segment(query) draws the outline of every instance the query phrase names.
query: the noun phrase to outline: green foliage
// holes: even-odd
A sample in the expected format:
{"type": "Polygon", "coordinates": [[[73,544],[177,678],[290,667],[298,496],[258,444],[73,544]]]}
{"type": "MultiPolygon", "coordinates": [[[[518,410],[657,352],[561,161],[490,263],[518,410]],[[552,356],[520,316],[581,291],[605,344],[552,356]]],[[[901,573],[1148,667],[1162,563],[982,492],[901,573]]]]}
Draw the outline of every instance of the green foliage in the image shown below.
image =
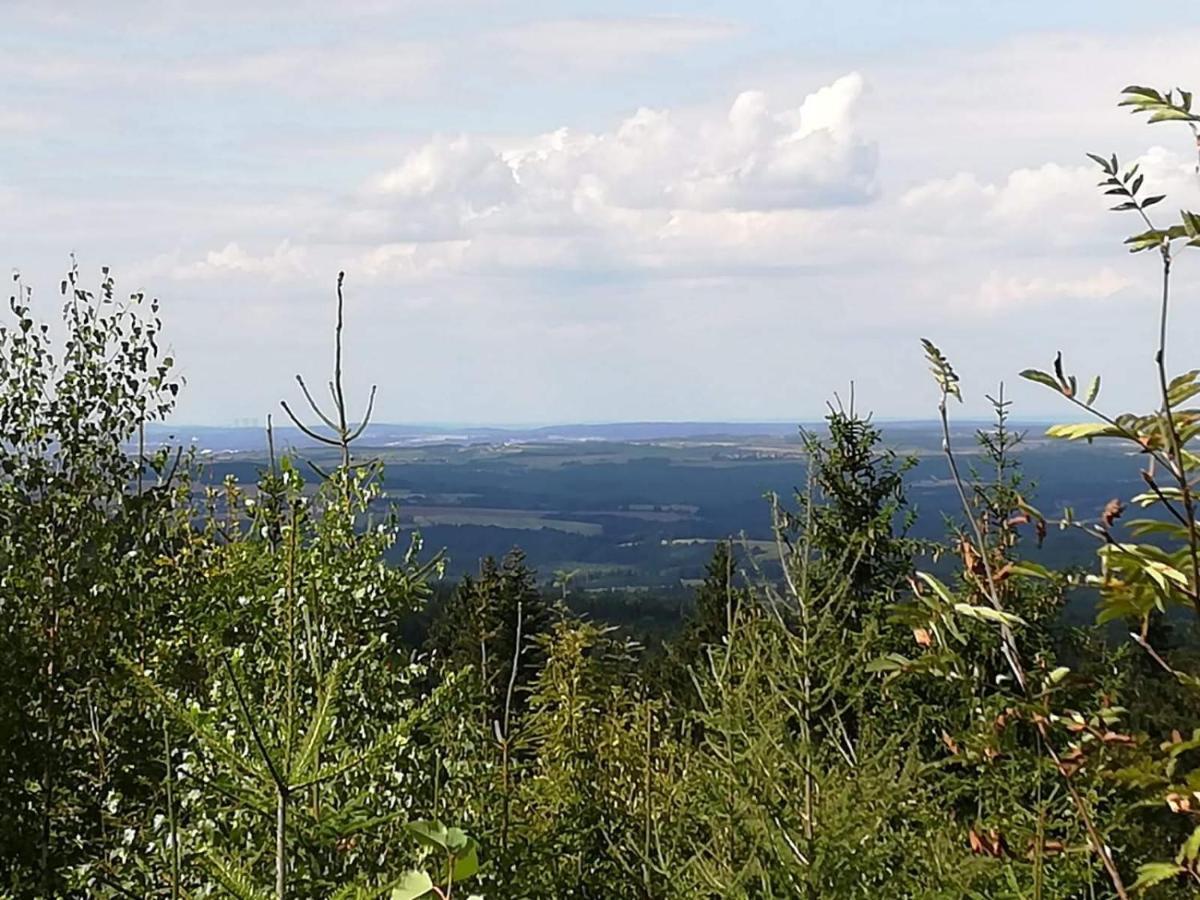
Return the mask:
{"type": "MultiPolygon", "coordinates": [[[[108,273],[94,295],[68,275],[60,351],[19,284],[0,341],[0,890],[12,896],[440,898],[949,897],[1187,897],[1200,885],[1200,520],[1196,518],[1200,369],[1170,377],[1165,359],[1173,255],[1200,240],[1200,217],[1188,212],[1159,228],[1142,173],[1098,155],[1103,192],[1140,219],[1131,250],[1157,249],[1163,290],[1155,357],[1161,396],[1147,413],[1101,411],[1099,376],[1084,389],[1062,362],[1022,372],[1092,417],[1048,431],[1056,439],[1123,442],[1145,462],[1142,492],[1084,519],[1067,510],[1054,522],[1033,505],[1002,387],[968,467],[953,442],[948,407],[963,387],[949,357],[928,340],[922,346],[937,386],[945,462],[962,507],[937,545],[914,542],[903,476],[914,462],[887,451],[870,419],[837,405],[822,436],[805,433],[805,485],[788,504],[773,495],[767,510],[778,557],[761,570],[731,542],[718,544],[690,618],[661,655],[649,655],[613,628],[567,612],[569,574],[557,578],[563,601],[546,599],[520,551],[487,560],[438,607],[423,651],[402,644],[426,610],[442,561],[400,531],[380,492],[379,466],[353,452],[371,414],[351,422],[342,390],[343,281],[339,275],[331,409],[300,389],[322,427],[293,421],[338,456],[306,484],[298,459],[274,456],[255,483],[194,488],[195,459],[142,446],[143,425],[168,415],[178,390],[153,303],[117,301],[108,273]],[[1055,571],[1038,556],[1054,525],[1097,540],[1097,572],[1055,571]],[[1062,611],[1072,590],[1099,597],[1096,626],[1068,629],[1062,611]]],[[[1197,123],[1188,93],[1129,87],[1122,103],[1156,121],[1197,123]]]]}
{"type": "Polygon", "coordinates": [[[684,622],[678,635],[665,644],[663,654],[651,659],[651,681],[658,691],[670,696],[675,702],[685,707],[694,707],[698,701],[693,674],[706,663],[708,648],[722,643],[728,634],[732,619],[749,599],[749,590],[737,583],[738,570],[736,565],[734,544],[730,541],[719,541],[707,566],[705,579],[695,592],[695,608],[684,622]]]}
{"type": "Polygon", "coordinates": [[[538,590],[536,573],[527,565],[522,550],[514,549],[499,562],[490,556],[481,561],[478,576],[462,578],[451,597],[438,612],[430,627],[426,646],[439,666],[447,671],[455,671],[468,666],[472,668],[488,701],[487,718],[489,722],[502,718],[505,706],[523,708],[526,690],[544,661],[538,638],[547,633],[555,616],[552,606],[538,590]]]}
{"type": "MultiPolygon", "coordinates": [[[[1200,617],[1200,531],[1195,506],[1197,456],[1188,448],[1200,432],[1200,414],[1187,403],[1200,391],[1195,371],[1170,378],[1166,358],[1172,268],[1177,244],[1200,247],[1200,216],[1183,210],[1179,224],[1156,226],[1148,210],[1164,200],[1164,195],[1143,195],[1144,178],[1136,165],[1123,169],[1116,156],[1089,155],[1101,170],[1103,194],[1119,199],[1114,211],[1136,213],[1142,229],[1125,240],[1131,251],[1158,250],[1162,288],[1155,359],[1160,390],[1160,406],[1148,413],[1107,413],[1096,406],[1101,381],[1096,376],[1081,399],[1076,377],[1065,373],[1061,352],[1055,359],[1052,373],[1026,369],[1022,377],[1046,386],[1091,415],[1095,421],[1051,427],[1047,435],[1068,440],[1113,440],[1128,443],[1149,462],[1140,475],[1149,490],[1130,501],[1158,516],[1120,524],[1125,505],[1114,498],[1095,520],[1080,521],[1067,509],[1059,522],[1061,528],[1077,529],[1097,539],[1100,572],[1081,581],[1099,592],[1098,623],[1125,622],[1141,663],[1101,661],[1109,652],[1093,646],[1081,672],[1053,663],[1048,647],[1035,648],[1041,676],[1025,684],[1030,650],[1018,648],[1017,621],[1002,620],[999,645],[1020,687],[1004,716],[1034,723],[1038,748],[1049,756],[1112,890],[1118,896],[1153,889],[1167,896],[1172,888],[1200,884],[1192,793],[1200,783],[1180,730],[1196,722],[1196,696],[1185,696],[1175,711],[1180,718],[1167,736],[1155,703],[1131,713],[1116,696],[1144,699],[1146,688],[1166,674],[1188,693],[1199,687],[1192,648],[1173,640],[1179,628],[1167,615],[1182,610],[1200,617]],[[1182,831],[1182,842],[1172,862],[1154,860],[1158,842],[1182,831]],[[1159,734],[1118,730],[1139,723],[1154,727],[1159,734]],[[1125,538],[1124,529],[1133,536],[1157,538],[1156,542],[1136,543],[1125,538]],[[1123,845],[1132,853],[1118,861],[1110,848],[1123,845]],[[1113,836],[1134,827],[1141,839],[1113,836]],[[1162,821],[1161,799],[1174,816],[1162,821]]],[[[975,520],[963,539],[965,570],[972,570],[965,553],[980,561],[974,587],[999,615],[1008,606],[1000,574],[1020,585],[1029,574],[1054,580],[1054,575],[1003,555],[995,555],[975,520]]],[[[1127,87],[1121,105],[1149,115],[1149,122],[1184,121],[1196,132],[1190,92],[1127,87]]],[[[939,675],[963,679],[965,658],[959,651],[939,655],[939,675]]],[[[951,473],[959,477],[951,454],[951,473]]],[[[1020,512],[1026,522],[1033,511],[1020,512]]]]}
{"type": "Polygon", "coordinates": [[[393,887],[390,893],[391,900],[415,900],[419,898],[436,896],[443,899],[452,896],[455,885],[472,878],[479,870],[477,843],[460,829],[446,826],[437,820],[423,820],[410,823],[407,828],[422,844],[434,851],[435,877],[422,870],[413,870],[404,874],[397,886],[393,887]]]}
{"type": "Polygon", "coordinates": [[[170,594],[170,576],[159,561],[186,551],[189,535],[186,479],[177,477],[178,455],[130,453],[145,425],[170,413],[179,384],[172,376],[173,360],[161,351],[157,302],[136,295],[121,301],[106,270],[97,293],[85,289],[74,266],[62,284],[64,339],[56,348],[50,323],[36,320],[30,292],[17,280],[9,303],[10,321],[0,327],[0,728],[0,803],[6,815],[0,831],[0,883],[19,893],[61,894],[94,877],[107,877],[127,863],[131,849],[116,839],[129,819],[145,814],[147,772],[156,766],[142,751],[159,729],[144,720],[128,685],[115,671],[117,654],[141,655],[170,594]]]}
{"type": "Polygon", "coordinates": [[[913,557],[919,546],[906,535],[914,520],[904,493],[904,475],[916,465],[915,456],[901,457],[883,445],[881,432],[868,418],[856,414],[852,404],[848,410],[837,407],[826,417],[827,435],[824,440],[811,433],[803,433],[810,489],[796,493],[797,510],[788,512],[775,503],[777,536],[786,546],[794,549],[803,545],[808,553],[803,572],[814,590],[835,589],[844,581],[855,599],[854,615],[886,603],[911,574],[913,557]]]}
{"type": "MultiPolygon", "coordinates": [[[[401,761],[418,728],[436,714],[455,689],[453,677],[426,694],[423,667],[404,658],[393,643],[402,623],[428,595],[427,580],[438,563],[418,563],[419,541],[414,539],[400,566],[387,562],[399,534],[393,516],[377,522],[371,513],[379,497],[377,466],[353,463],[349,445],[359,429],[339,428],[343,463],[309,491],[291,459],[273,460],[253,494],[232,483],[208,496],[208,528],[197,583],[183,602],[178,630],[164,637],[146,662],[128,662],[137,685],[183,729],[179,770],[189,787],[171,818],[179,824],[171,839],[187,848],[173,876],[186,882],[205,873],[223,883],[274,884],[274,896],[322,896],[349,883],[369,891],[386,884],[408,861],[402,821],[410,814],[401,761]],[[187,672],[174,667],[186,653],[187,672]]],[[[334,384],[338,421],[346,421],[340,393],[340,345],[334,384]]]]}

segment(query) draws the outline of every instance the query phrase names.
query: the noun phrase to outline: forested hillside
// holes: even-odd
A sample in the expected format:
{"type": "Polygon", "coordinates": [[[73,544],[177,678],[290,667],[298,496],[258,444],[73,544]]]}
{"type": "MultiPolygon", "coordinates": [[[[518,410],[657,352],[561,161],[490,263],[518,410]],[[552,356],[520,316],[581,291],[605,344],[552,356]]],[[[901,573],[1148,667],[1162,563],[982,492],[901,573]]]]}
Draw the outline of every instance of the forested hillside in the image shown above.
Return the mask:
{"type": "MultiPolygon", "coordinates": [[[[706,434],[700,430],[684,438],[644,438],[634,442],[611,439],[579,441],[426,441],[398,447],[381,439],[383,429],[368,429],[358,443],[360,454],[382,461],[380,511],[394,504],[402,526],[420,529],[428,546],[446,550],[448,575],[456,578],[474,571],[480,558],[520,546],[547,580],[558,569],[577,573],[572,585],[578,593],[634,589],[652,601],[700,578],[717,540],[745,538],[763,566],[775,564],[770,522],[763,514],[765,495],[790,493],[806,480],[802,432],[827,435],[826,422],[792,426],[786,436],[706,434]]],[[[1045,425],[1016,421],[1011,427],[1025,436],[1016,448],[1026,480],[1038,486],[1041,503],[1054,511],[1069,506],[1088,516],[1098,514],[1114,493],[1136,492],[1140,481],[1123,448],[1102,444],[1069,446],[1043,436],[1045,425]]],[[[945,517],[956,512],[960,503],[941,456],[941,427],[933,420],[917,424],[881,422],[882,446],[917,460],[905,474],[905,491],[914,514],[913,534],[934,540],[944,535],[945,517]]],[[[197,442],[205,465],[198,477],[206,484],[219,484],[230,474],[251,483],[268,463],[262,429],[253,432],[257,450],[223,451],[206,436],[197,442]]],[[[1089,562],[1093,549],[1087,537],[1067,532],[1037,549],[1037,561],[1057,568],[1089,562]]],[[[275,431],[277,444],[318,463],[336,457],[336,452],[298,439],[296,429],[275,431]]],[[[980,461],[973,435],[983,422],[963,422],[953,426],[966,465],[980,461]]],[[[243,429],[235,438],[248,440],[243,429]]]]}
{"type": "MultiPolygon", "coordinates": [[[[922,464],[958,504],[939,529],[913,529],[912,456],[885,445],[879,428],[855,404],[834,402],[824,428],[800,435],[801,484],[758,502],[763,525],[750,541],[717,542],[672,634],[652,623],[618,630],[570,570],[537,573],[519,551],[485,556],[453,580],[403,504],[384,502],[386,465],[361,443],[375,397],[346,396],[342,331],[357,327],[339,274],[329,391],[299,381],[281,414],[324,452],[286,452],[269,426],[258,471],[214,475],[193,452],[147,440],[148,427],[169,420],[182,384],[164,342],[170,311],[144,295],[121,296],[107,269],[96,288],[74,266],[62,284],[61,321],[17,278],[0,339],[0,895],[23,897],[458,898],[994,898],[1193,897],[1200,889],[1200,530],[1197,508],[1200,369],[1186,371],[1191,343],[1169,344],[1174,262],[1200,246],[1200,214],[1176,212],[1117,157],[1094,156],[1101,192],[1136,223],[1128,244],[1159,289],[1157,346],[1129,346],[1128,359],[1152,370],[1158,390],[1138,413],[1105,408],[1099,378],[1079,377],[1062,358],[1019,374],[1057,394],[1072,422],[1049,429],[1056,441],[1110,442],[1127,450],[1101,513],[1057,509],[1063,487],[1030,484],[1003,389],[961,383],[949,348],[911,347],[914,366],[925,360],[942,447],[922,464]],[[968,436],[952,419],[964,390],[991,394],[996,421],[968,436]],[[1049,565],[1036,548],[1062,540],[1091,542],[1095,551],[1084,568],[1049,565]],[[1081,626],[1063,611],[1082,596],[1096,614],[1081,626]]],[[[1154,122],[1200,123],[1189,93],[1129,86],[1121,101],[1154,122]]],[[[720,470],[698,468],[689,478],[721,478],[720,470]]]]}

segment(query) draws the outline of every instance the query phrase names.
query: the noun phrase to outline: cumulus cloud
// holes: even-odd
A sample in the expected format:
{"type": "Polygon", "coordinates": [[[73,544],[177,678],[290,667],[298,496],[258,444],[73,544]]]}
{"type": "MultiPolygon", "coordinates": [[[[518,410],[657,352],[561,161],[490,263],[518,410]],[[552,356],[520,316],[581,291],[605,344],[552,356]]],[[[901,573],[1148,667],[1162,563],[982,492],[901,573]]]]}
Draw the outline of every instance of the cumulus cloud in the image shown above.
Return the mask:
{"type": "Polygon", "coordinates": [[[1065,166],[1055,163],[1047,163],[1035,168],[1020,168],[1009,173],[1002,182],[982,183],[975,174],[963,172],[949,177],[929,180],[904,191],[899,201],[901,208],[911,212],[917,220],[936,223],[940,226],[984,219],[993,224],[1024,226],[1038,222],[1042,214],[1053,211],[1053,219],[1061,225],[1063,213],[1072,214],[1083,209],[1089,217],[1095,210],[1095,170],[1084,166],[1065,166]]]}
{"type": "Polygon", "coordinates": [[[642,107],[607,133],[577,133],[563,129],[533,137],[524,145],[504,151],[465,137],[434,140],[411,153],[401,166],[379,177],[375,190],[404,198],[455,195],[474,210],[507,203],[571,205],[596,200],[624,208],[745,209],[816,207],[866,201],[875,192],[876,147],[854,127],[854,109],[865,88],[861,75],[853,73],[807,97],[799,106],[773,109],[766,94],[754,90],[740,94],[723,116],[692,116],[642,107]]]}
{"type": "Polygon", "coordinates": [[[436,137],[410,151],[398,165],[369,180],[358,207],[342,224],[359,235],[373,230],[376,241],[392,248],[381,255],[390,261],[414,258],[407,244],[435,243],[445,250],[444,265],[479,269],[629,265],[636,269],[668,271],[675,265],[712,264],[714,249],[729,248],[733,265],[745,264],[747,252],[770,253],[798,230],[809,230],[804,215],[869,203],[877,194],[875,144],[856,127],[855,110],[865,90],[863,77],[853,72],[791,104],[775,102],[763,91],[745,91],[724,109],[638,109],[607,131],[554,130],[523,139],[491,142],[477,136],[436,137]]]}
{"type": "MultiPolygon", "coordinates": [[[[902,349],[925,333],[945,344],[975,386],[1011,376],[1014,363],[999,347],[1116,355],[1138,326],[1155,278],[1153,258],[1123,255],[1119,243],[1138,223],[1109,212],[1082,151],[1116,149],[1142,165],[1147,190],[1171,196],[1159,215],[1200,206],[1191,135],[1171,125],[1146,130],[1111,105],[1125,80],[1185,81],[1195,30],[1003,37],[981,31],[968,43],[873,52],[862,78],[839,53],[781,58],[771,49],[805,36],[796,31],[767,34],[753,11],[725,6],[746,25],[692,17],[538,18],[528,4],[467,15],[421,0],[351,0],[352,12],[306,0],[284,29],[277,14],[219,0],[222,16],[246,26],[231,41],[220,39],[211,12],[144,3],[100,40],[84,40],[104,22],[81,7],[75,22],[52,22],[36,3],[32,51],[0,60],[12,112],[0,111],[0,133],[13,137],[2,182],[20,188],[0,229],[15,265],[39,259],[53,285],[66,247],[168,300],[183,359],[195,361],[203,418],[250,414],[277,400],[268,379],[323,345],[333,273],[345,268],[365,368],[392,367],[403,340],[405,376],[419,371],[427,391],[403,394],[383,417],[438,417],[448,396],[454,417],[523,418],[803,415],[852,376],[887,414],[921,413],[922,366],[902,349]],[[214,348],[241,340],[255,373],[222,393],[232,370],[214,348]],[[243,338],[224,334],[235,319],[243,338]]],[[[1184,330],[1199,316],[1183,302],[1173,313],[1184,330]]]]}
{"type": "Polygon", "coordinates": [[[517,182],[515,170],[490,146],[464,135],[453,139],[436,138],[408,154],[399,166],[377,177],[372,185],[375,192],[401,202],[452,201],[459,205],[463,216],[468,218],[510,200],[515,193],[517,182]]]}
{"type": "MultiPolygon", "coordinates": [[[[958,309],[989,312],[1061,298],[1111,297],[1129,284],[1113,271],[1055,277],[1025,274],[1018,260],[1054,251],[1067,254],[1114,244],[1125,225],[1118,217],[1105,217],[1093,167],[1052,162],[1018,168],[989,180],[967,170],[920,180],[891,196],[881,190],[875,141],[862,131],[858,111],[867,86],[862,76],[852,72],[789,102],[759,90],[742,91],[728,105],[674,109],[639,108],[606,130],[556,129],[527,137],[435,136],[403,153],[397,164],[371,177],[340,208],[328,207],[310,218],[310,232],[300,244],[285,242],[269,254],[254,256],[235,243],[164,271],[181,280],[254,273],[276,281],[309,276],[318,267],[345,267],[370,280],[403,281],[518,272],[573,272],[582,277],[773,277],[845,266],[865,266],[931,286],[926,266],[1002,252],[1012,261],[1011,274],[994,274],[964,292],[964,277],[941,286],[944,296],[969,297],[958,309]]],[[[1150,189],[1172,191],[1195,188],[1190,158],[1154,146],[1137,158],[1150,189]]]]}
{"type": "MultiPolygon", "coordinates": [[[[1098,171],[1094,165],[1066,165],[1051,162],[1035,167],[1021,167],[992,182],[983,181],[975,173],[965,172],[920,182],[901,193],[897,205],[907,227],[914,234],[913,245],[918,255],[931,249],[943,253],[953,245],[1002,246],[1008,253],[1029,252],[1041,247],[1062,250],[1084,250],[1109,246],[1129,229],[1138,230],[1140,223],[1125,217],[1103,215],[1110,205],[1097,187],[1098,171]]],[[[1167,194],[1177,203],[1189,204],[1200,198],[1193,160],[1174,150],[1155,145],[1139,155],[1121,162],[1124,168],[1135,163],[1145,178],[1144,194],[1167,194]]]]}

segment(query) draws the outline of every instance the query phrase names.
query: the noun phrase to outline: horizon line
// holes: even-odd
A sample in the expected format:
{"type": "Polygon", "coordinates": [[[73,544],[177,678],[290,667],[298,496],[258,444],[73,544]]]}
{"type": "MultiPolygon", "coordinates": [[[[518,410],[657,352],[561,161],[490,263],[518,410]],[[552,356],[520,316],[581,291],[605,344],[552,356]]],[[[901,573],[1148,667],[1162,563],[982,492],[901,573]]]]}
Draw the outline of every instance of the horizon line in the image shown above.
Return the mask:
{"type": "MultiPolygon", "coordinates": [[[[620,427],[625,426],[757,426],[788,426],[799,427],[824,424],[826,419],[767,418],[743,419],[639,419],[520,421],[403,421],[371,422],[366,430],[380,428],[521,430],[528,429],[620,427]]],[[[265,430],[266,422],[251,424],[236,420],[228,423],[180,422],[148,422],[146,427],[158,429],[188,429],[265,430]]],[[[937,417],[883,417],[871,415],[868,419],[877,424],[906,425],[941,425],[937,417]]],[[[1010,423],[1016,425],[1037,425],[1057,422],[1062,417],[1048,416],[1032,416],[1024,418],[1010,418],[1010,423]]],[[[994,419],[982,416],[963,416],[950,423],[952,427],[956,424],[969,424],[992,423],[994,419]]],[[[292,422],[272,424],[274,431],[300,430],[292,422]]]]}

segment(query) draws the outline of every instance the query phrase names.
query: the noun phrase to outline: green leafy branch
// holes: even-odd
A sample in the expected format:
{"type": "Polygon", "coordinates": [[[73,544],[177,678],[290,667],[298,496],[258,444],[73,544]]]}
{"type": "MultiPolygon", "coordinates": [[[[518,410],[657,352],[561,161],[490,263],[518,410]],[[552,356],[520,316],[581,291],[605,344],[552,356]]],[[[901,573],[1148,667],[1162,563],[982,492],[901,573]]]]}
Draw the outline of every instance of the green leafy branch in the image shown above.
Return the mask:
{"type": "Polygon", "coordinates": [[[439,859],[433,876],[423,869],[416,869],[406,873],[391,894],[391,900],[417,900],[433,897],[443,900],[452,900],[455,885],[473,877],[479,870],[477,842],[461,829],[447,826],[437,820],[423,820],[409,823],[408,830],[439,859]]]}

